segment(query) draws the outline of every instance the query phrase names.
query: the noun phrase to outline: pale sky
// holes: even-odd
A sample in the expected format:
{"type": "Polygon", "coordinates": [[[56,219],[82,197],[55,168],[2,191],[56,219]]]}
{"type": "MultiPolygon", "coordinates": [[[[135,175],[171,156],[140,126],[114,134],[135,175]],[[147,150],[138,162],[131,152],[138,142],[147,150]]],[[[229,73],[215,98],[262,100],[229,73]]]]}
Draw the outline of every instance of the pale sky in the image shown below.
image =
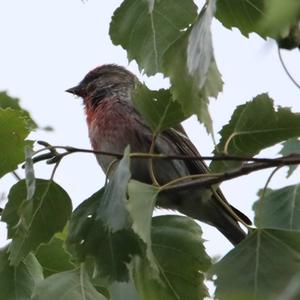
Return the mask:
{"type": "MultiPolygon", "coordinates": [[[[40,126],[51,125],[56,131],[49,133],[38,130],[30,138],[44,140],[54,145],[67,145],[85,148],[90,148],[81,101],[64,92],[68,88],[78,83],[89,70],[99,65],[107,63],[116,63],[125,66],[139,76],[135,62],[128,65],[126,53],[122,48],[112,45],[108,33],[109,24],[112,13],[122,1],[118,0],[103,1],[93,0],[84,1],[76,0],[53,0],[49,1],[31,0],[21,1],[1,1],[0,36],[2,44],[0,52],[0,90],[7,90],[11,96],[20,98],[22,106],[30,111],[32,116],[40,126]]],[[[253,34],[249,40],[245,38],[236,30],[230,31],[222,27],[216,20],[213,25],[213,36],[216,60],[225,82],[224,90],[217,100],[212,100],[210,108],[216,134],[228,122],[235,106],[244,103],[260,93],[268,92],[277,105],[292,107],[293,111],[300,111],[299,91],[290,81],[279,63],[276,46],[273,42],[264,40],[253,34]]],[[[88,154],[75,154],[63,160],[54,179],[70,194],[75,206],[99,189],[104,184],[104,176],[94,157],[88,154]]],[[[251,208],[256,198],[256,192],[263,186],[271,171],[268,170],[222,184],[222,189],[230,202],[249,216],[253,216],[251,208]]],[[[211,138],[207,136],[206,131],[192,118],[183,124],[202,155],[210,155],[213,148],[211,138]]],[[[208,252],[212,255],[224,255],[231,247],[230,243],[214,229],[201,223],[208,252]]],[[[299,51],[288,52],[284,51],[283,55],[288,68],[296,79],[300,80],[300,68],[299,51]]],[[[281,169],[271,181],[270,187],[275,188],[296,183],[299,176],[299,171],[288,181],[283,178],[287,170],[281,169]]],[[[168,86],[168,81],[159,76],[150,79],[140,76],[152,88],[159,88],[168,86]]],[[[0,179],[0,193],[7,193],[15,180],[10,174],[0,179]]],[[[49,178],[52,167],[39,163],[35,167],[36,177],[49,178]]],[[[5,240],[5,224],[0,223],[0,246],[5,240]]],[[[280,147],[262,152],[264,156],[275,156],[280,147]]],[[[23,170],[18,172],[23,177],[23,170]]]]}

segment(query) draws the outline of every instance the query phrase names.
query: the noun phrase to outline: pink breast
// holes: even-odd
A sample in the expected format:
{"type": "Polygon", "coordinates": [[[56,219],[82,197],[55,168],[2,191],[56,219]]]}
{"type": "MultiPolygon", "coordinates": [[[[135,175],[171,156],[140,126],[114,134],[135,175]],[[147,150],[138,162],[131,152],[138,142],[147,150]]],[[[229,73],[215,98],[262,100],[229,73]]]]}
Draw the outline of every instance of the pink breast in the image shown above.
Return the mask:
{"type": "MultiPolygon", "coordinates": [[[[131,122],[127,113],[122,109],[122,105],[117,102],[111,101],[102,101],[100,105],[97,108],[92,119],[88,120],[89,134],[91,144],[94,150],[99,151],[103,151],[113,153],[123,153],[127,145],[130,144],[131,136],[132,138],[131,122]]],[[[108,166],[115,158],[111,156],[100,155],[96,155],[98,161],[105,172],[108,166]]]]}

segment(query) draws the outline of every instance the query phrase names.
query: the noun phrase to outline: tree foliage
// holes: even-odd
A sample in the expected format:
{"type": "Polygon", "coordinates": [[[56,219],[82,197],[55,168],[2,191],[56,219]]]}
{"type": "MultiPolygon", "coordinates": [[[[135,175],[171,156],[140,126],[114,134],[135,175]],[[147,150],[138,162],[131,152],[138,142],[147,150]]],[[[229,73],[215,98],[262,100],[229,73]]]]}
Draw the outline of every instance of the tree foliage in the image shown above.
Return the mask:
{"type": "MultiPolygon", "coordinates": [[[[10,189],[8,201],[1,214],[1,221],[7,223],[9,245],[0,250],[0,299],[30,299],[39,300],[54,299],[133,299],[151,300],[156,299],[203,299],[208,296],[205,278],[210,277],[216,287],[215,296],[219,299],[300,299],[300,258],[299,207],[300,199],[299,184],[275,190],[265,189],[259,192],[259,199],[254,203],[255,227],[243,242],[214,264],[204,249],[201,227],[193,220],[183,216],[168,216],[152,217],[157,196],[161,191],[160,187],[148,185],[131,179],[130,168],[130,148],[126,150],[113,176],[103,188],[84,201],[72,212],[71,200],[66,191],[53,180],[55,170],[63,156],[46,143],[42,143],[43,149],[35,150],[34,141],[28,140],[28,134],[38,126],[28,112],[20,106],[19,101],[2,92],[0,98],[0,177],[15,170],[19,164],[25,163],[25,179],[18,182],[10,189]],[[55,165],[51,178],[47,180],[36,178],[33,169],[35,160],[46,160],[55,165]]],[[[113,14],[109,32],[112,42],[123,47],[127,52],[129,61],[136,60],[141,71],[150,76],[160,72],[170,79],[170,88],[152,91],[144,84],[137,88],[134,98],[135,105],[155,134],[184,120],[192,115],[196,115],[209,134],[213,134],[213,122],[208,109],[210,98],[217,98],[224,85],[213,52],[211,22],[215,17],[227,28],[236,28],[247,37],[252,33],[276,39],[279,46],[286,47],[288,38],[290,48],[299,46],[299,35],[300,5],[298,0],[283,1],[279,0],[209,0],[200,11],[192,0],[125,0],[113,14]]],[[[283,142],[282,156],[294,154],[288,175],[292,174],[300,160],[299,155],[300,115],[285,107],[275,107],[266,90],[265,94],[253,95],[253,99],[240,99],[247,102],[236,107],[228,124],[224,124],[220,134],[221,138],[214,151],[215,157],[226,156],[236,156],[242,160],[214,160],[210,167],[222,175],[238,169],[265,148],[283,142]]],[[[283,166],[292,160],[271,161],[270,166],[283,166]]],[[[65,155],[74,152],[73,148],[67,147],[65,155]]]]}

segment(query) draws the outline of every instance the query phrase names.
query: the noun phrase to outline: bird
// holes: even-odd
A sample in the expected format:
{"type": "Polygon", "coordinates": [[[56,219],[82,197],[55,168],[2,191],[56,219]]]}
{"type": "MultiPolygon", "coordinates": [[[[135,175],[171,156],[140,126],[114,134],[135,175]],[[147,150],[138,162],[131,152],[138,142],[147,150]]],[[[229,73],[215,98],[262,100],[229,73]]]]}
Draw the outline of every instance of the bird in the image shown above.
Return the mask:
{"type": "MultiPolygon", "coordinates": [[[[181,124],[176,125],[161,132],[156,136],[154,148],[152,144],[153,138],[153,133],[143,118],[133,105],[133,91],[140,82],[136,76],[124,67],[114,64],[107,64],[96,67],[92,70],[75,86],[65,91],[82,98],[85,112],[91,146],[95,151],[113,153],[122,153],[129,144],[131,152],[149,153],[151,146],[155,153],[170,155],[200,156],[198,151],[187,135],[181,124]]],[[[228,203],[220,189],[200,188],[192,192],[187,190],[166,192],[158,195],[156,206],[167,209],[175,210],[187,216],[215,227],[234,245],[238,244],[248,235],[238,222],[242,220],[243,224],[251,225],[251,221],[244,214],[228,203]]],[[[181,177],[197,174],[206,174],[210,172],[206,164],[201,160],[153,160],[152,169],[152,177],[149,170],[149,160],[138,158],[133,158],[130,165],[131,178],[147,184],[153,184],[153,173],[157,182],[162,185],[181,177]]],[[[96,154],[96,159],[106,175],[116,157],[107,155],[96,154]]]]}

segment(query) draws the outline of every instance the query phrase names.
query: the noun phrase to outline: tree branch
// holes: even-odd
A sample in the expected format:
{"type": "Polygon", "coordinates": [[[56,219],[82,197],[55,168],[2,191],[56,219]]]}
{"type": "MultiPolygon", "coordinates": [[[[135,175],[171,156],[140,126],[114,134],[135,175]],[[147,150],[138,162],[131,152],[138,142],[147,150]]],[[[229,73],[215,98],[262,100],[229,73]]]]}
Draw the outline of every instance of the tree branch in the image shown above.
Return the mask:
{"type": "MultiPolygon", "coordinates": [[[[244,157],[229,155],[207,156],[197,156],[175,155],[170,155],[151,153],[130,153],[130,158],[152,159],[175,160],[196,160],[223,161],[258,162],[280,162],[285,163],[287,157],[271,158],[264,158],[244,157]]],[[[89,149],[78,148],[69,146],[52,146],[47,143],[42,141],[38,141],[38,143],[46,147],[37,151],[35,155],[43,151],[49,150],[51,153],[43,154],[39,155],[34,158],[34,162],[45,160],[51,160],[47,163],[54,163],[52,159],[59,156],[65,156],[74,153],[89,153],[102,155],[109,156],[113,156],[119,159],[123,159],[123,154],[121,153],[101,151],[97,151],[89,149]],[[63,153],[59,153],[55,150],[64,150],[67,151],[63,153]]],[[[300,162],[300,155],[294,154],[293,153],[293,157],[299,157],[299,164],[300,162]]]]}
{"type": "MultiPolygon", "coordinates": [[[[245,163],[239,168],[222,173],[214,174],[215,173],[202,174],[201,178],[195,179],[191,179],[182,183],[181,184],[179,179],[160,187],[161,192],[182,190],[187,189],[193,189],[201,187],[209,187],[215,184],[249,174],[253,172],[269,168],[300,164],[300,154],[294,154],[277,158],[263,158],[243,157],[226,155],[216,156],[195,156],[173,155],[169,155],[150,153],[131,153],[130,156],[132,159],[137,158],[141,159],[186,160],[199,160],[222,161],[239,161],[245,163]]],[[[73,153],[89,153],[112,156],[116,157],[116,159],[121,159],[124,154],[101,151],[97,151],[66,146],[52,146],[45,142],[39,141],[38,143],[44,146],[44,148],[37,151],[35,155],[47,150],[50,152],[48,153],[43,153],[33,158],[34,162],[45,160],[50,164],[59,162],[64,157],[73,153]],[[57,152],[58,149],[66,151],[61,153],[57,152]]]]}
{"type": "Polygon", "coordinates": [[[300,155],[292,155],[290,156],[286,156],[279,159],[269,159],[269,161],[248,163],[241,166],[240,168],[222,173],[219,176],[204,178],[170,186],[170,185],[161,187],[162,192],[173,190],[171,191],[176,191],[180,190],[189,189],[189,190],[201,187],[209,187],[215,184],[219,184],[219,183],[239,177],[249,174],[256,171],[274,167],[279,167],[298,164],[300,163],[300,155]]]}

